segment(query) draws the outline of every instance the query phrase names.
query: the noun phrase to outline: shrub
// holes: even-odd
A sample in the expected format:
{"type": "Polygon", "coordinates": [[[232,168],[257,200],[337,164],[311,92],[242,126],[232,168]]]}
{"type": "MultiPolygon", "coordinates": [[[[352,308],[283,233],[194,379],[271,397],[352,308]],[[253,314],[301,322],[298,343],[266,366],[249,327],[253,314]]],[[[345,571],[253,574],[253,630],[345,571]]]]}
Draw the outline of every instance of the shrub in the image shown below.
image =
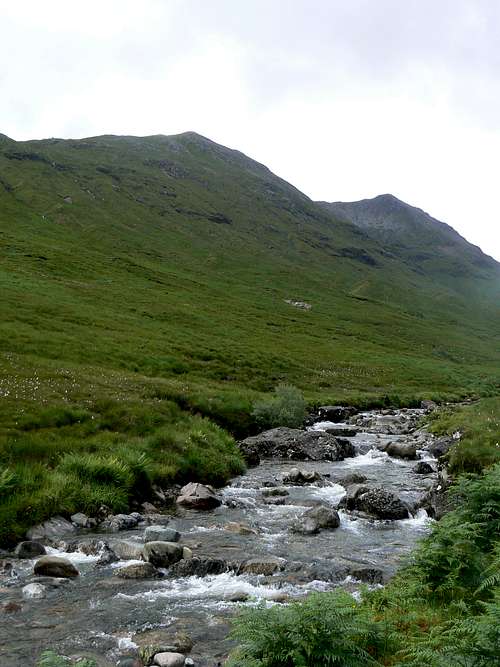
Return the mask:
{"type": "Polygon", "coordinates": [[[255,403],[252,414],[258,423],[265,428],[271,428],[281,426],[287,426],[293,428],[297,428],[303,425],[306,414],[306,402],[301,391],[297,388],[293,386],[283,384],[277,386],[274,391],[274,396],[262,400],[255,403]]]}

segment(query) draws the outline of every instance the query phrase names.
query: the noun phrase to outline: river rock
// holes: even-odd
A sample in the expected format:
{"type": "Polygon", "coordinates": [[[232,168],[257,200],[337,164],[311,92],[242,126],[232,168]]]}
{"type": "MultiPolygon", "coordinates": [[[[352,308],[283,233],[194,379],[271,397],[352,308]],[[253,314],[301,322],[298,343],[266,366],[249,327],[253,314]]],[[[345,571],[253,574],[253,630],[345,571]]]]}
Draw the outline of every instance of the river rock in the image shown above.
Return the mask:
{"type": "Polygon", "coordinates": [[[154,656],[154,665],[161,667],[184,667],[185,663],[185,657],[183,654],[170,652],[163,653],[159,653],[154,656]]]}
{"type": "Polygon", "coordinates": [[[413,460],[417,458],[416,450],[416,446],[414,443],[406,442],[390,442],[385,448],[385,452],[390,456],[400,458],[413,460]]]}
{"type": "Polygon", "coordinates": [[[288,496],[289,494],[288,490],[282,487],[271,487],[273,488],[269,488],[263,489],[262,493],[263,497],[271,497],[278,496],[276,497],[284,496],[288,496]]]}
{"type": "Polygon", "coordinates": [[[344,507],[350,510],[356,509],[357,499],[360,495],[369,491],[371,488],[363,484],[352,484],[346,487],[346,494],[341,500],[338,507],[344,507]]]}
{"type": "Polygon", "coordinates": [[[193,642],[190,636],[184,632],[173,632],[170,630],[159,629],[161,630],[148,630],[134,636],[134,641],[138,647],[139,654],[145,665],[149,665],[153,663],[154,656],[159,653],[167,653],[169,652],[185,654],[190,652],[193,647],[193,642]]]}
{"type": "Polygon", "coordinates": [[[354,568],[349,571],[350,575],[357,580],[360,581],[371,584],[383,584],[384,578],[382,570],[378,568],[363,567],[361,568],[354,568]]]}
{"type": "Polygon", "coordinates": [[[425,399],[421,401],[420,407],[427,412],[431,412],[437,408],[437,404],[434,401],[425,399]]]}
{"type": "Polygon", "coordinates": [[[44,546],[40,543],[35,541],[23,541],[16,546],[15,553],[16,556],[21,559],[31,559],[46,554],[46,550],[44,546]]]}
{"type": "Polygon", "coordinates": [[[420,461],[414,466],[413,471],[414,473],[419,474],[426,475],[431,474],[435,472],[434,468],[427,462],[425,461],[420,461]]]}
{"type": "Polygon", "coordinates": [[[103,520],[99,526],[101,530],[111,532],[118,532],[124,530],[130,530],[136,528],[138,524],[143,518],[141,514],[135,512],[130,514],[122,514],[112,515],[103,520]]]}
{"type": "Polygon", "coordinates": [[[172,542],[154,541],[145,544],[143,548],[143,559],[156,567],[167,567],[177,562],[183,558],[183,547],[177,543],[172,542]]]}
{"type": "Polygon", "coordinates": [[[448,436],[443,436],[429,441],[426,445],[425,449],[427,449],[431,455],[436,458],[440,458],[446,455],[454,443],[453,437],[448,436]]]}
{"type": "Polygon", "coordinates": [[[187,560],[181,560],[170,567],[169,572],[169,576],[182,577],[196,576],[201,577],[212,575],[217,575],[228,571],[233,568],[228,562],[222,559],[214,558],[205,558],[195,556],[187,560]]]}
{"type": "Polygon", "coordinates": [[[29,529],[26,534],[29,541],[42,541],[46,540],[50,541],[75,532],[77,530],[70,521],[60,516],[56,516],[40,524],[29,529]]]}
{"type": "Polygon", "coordinates": [[[119,660],[116,667],[143,667],[144,663],[140,660],[139,659],[134,657],[128,656],[129,657],[124,657],[120,659],[119,660]]]}
{"type": "Polygon", "coordinates": [[[409,514],[408,509],[404,503],[396,496],[392,493],[380,487],[375,487],[363,493],[358,494],[355,500],[355,509],[363,511],[380,519],[396,520],[408,518],[409,514]]]}
{"type": "Polygon", "coordinates": [[[77,577],[79,573],[75,566],[68,559],[55,556],[43,556],[34,564],[34,573],[38,575],[62,578],[70,578],[77,577]]]}
{"type": "Polygon", "coordinates": [[[115,553],[119,560],[141,560],[143,553],[143,545],[130,541],[124,540],[110,541],[110,545],[114,553],[115,553]]]}
{"type": "Polygon", "coordinates": [[[126,579],[132,579],[136,580],[141,579],[148,579],[160,577],[160,574],[156,568],[149,562],[137,562],[115,569],[113,573],[115,576],[126,579]]]}
{"type": "Polygon", "coordinates": [[[352,437],[356,436],[359,431],[360,430],[356,428],[339,425],[340,426],[329,427],[324,430],[331,435],[347,438],[345,437],[352,437]]]}
{"type": "Polygon", "coordinates": [[[189,483],[181,489],[180,495],[177,499],[178,504],[191,509],[202,510],[209,510],[219,506],[222,504],[220,499],[216,494],[213,488],[209,486],[197,483],[189,483]]]}
{"type": "Polygon", "coordinates": [[[318,523],[314,518],[310,517],[303,516],[293,521],[290,528],[292,532],[304,535],[312,535],[316,534],[320,532],[320,527],[318,523]]]}
{"type": "Polygon", "coordinates": [[[44,585],[37,583],[32,583],[23,587],[22,594],[25,599],[41,599],[45,597],[46,593],[46,589],[44,585]]]}
{"type": "Polygon", "coordinates": [[[184,546],[183,545],[182,552],[182,558],[186,560],[189,560],[193,558],[193,552],[191,548],[184,546]]]}
{"type": "Polygon", "coordinates": [[[269,576],[284,569],[286,563],[285,559],[279,558],[252,558],[242,563],[239,569],[239,573],[244,573],[269,576]]]}
{"type": "Polygon", "coordinates": [[[318,407],[318,417],[317,421],[330,421],[336,423],[344,422],[345,421],[357,413],[357,409],[350,406],[338,406],[326,405],[318,407]]]}
{"type": "Polygon", "coordinates": [[[240,444],[244,447],[256,446],[261,458],[279,458],[293,460],[327,460],[332,461],[343,460],[345,447],[339,443],[335,437],[322,431],[306,431],[284,427],[278,427],[246,439],[240,444]]]}
{"type": "Polygon", "coordinates": [[[89,517],[83,513],[76,513],[71,516],[71,522],[78,528],[89,529],[94,527],[97,525],[97,521],[94,519],[89,517]]]}
{"type": "Polygon", "coordinates": [[[151,525],[146,528],[144,534],[144,543],[157,541],[172,542],[179,542],[181,535],[176,529],[172,527],[168,527],[157,525],[151,525]]]}
{"type": "Polygon", "coordinates": [[[278,496],[274,497],[268,497],[263,499],[264,504],[272,506],[281,506],[287,504],[287,500],[286,497],[278,496]]]}
{"type": "Polygon", "coordinates": [[[257,467],[260,463],[260,457],[257,444],[253,442],[242,441],[238,443],[238,447],[242,455],[245,462],[248,467],[257,467]]]}
{"type": "Polygon", "coordinates": [[[323,481],[323,477],[318,471],[309,471],[293,467],[289,470],[287,474],[283,476],[283,484],[298,486],[312,484],[323,481]]]}
{"type": "Polygon", "coordinates": [[[341,485],[345,487],[355,484],[361,484],[367,481],[367,477],[359,473],[352,473],[338,479],[336,483],[341,485]]]}
{"type": "Polygon", "coordinates": [[[322,529],[334,529],[340,526],[340,518],[338,513],[336,510],[325,505],[318,505],[306,511],[303,516],[312,519],[317,522],[318,526],[322,529]]]}
{"type": "Polygon", "coordinates": [[[245,524],[236,522],[229,522],[224,526],[224,530],[233,533],[241,535],[258,535],[258,531],[245,524]]]}

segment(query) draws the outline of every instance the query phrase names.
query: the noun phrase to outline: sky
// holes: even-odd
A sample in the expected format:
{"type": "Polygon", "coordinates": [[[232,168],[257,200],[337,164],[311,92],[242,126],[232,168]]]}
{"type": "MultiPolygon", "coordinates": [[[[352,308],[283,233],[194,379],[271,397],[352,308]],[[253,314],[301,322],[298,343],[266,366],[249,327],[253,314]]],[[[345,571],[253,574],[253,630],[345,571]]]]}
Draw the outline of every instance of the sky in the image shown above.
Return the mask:
{"type": "Polygon", "coordinates": [[[496,0],[137,0],[0,0],[0,132],[18,140],[53,137],[76,138],[106,134],[172,134],[192,130],[255,158],[315,200],[352,201],[389,192],[448,224],[500,261],[500,200],[498,193],[500,150],[500,2],[496,0]]]}

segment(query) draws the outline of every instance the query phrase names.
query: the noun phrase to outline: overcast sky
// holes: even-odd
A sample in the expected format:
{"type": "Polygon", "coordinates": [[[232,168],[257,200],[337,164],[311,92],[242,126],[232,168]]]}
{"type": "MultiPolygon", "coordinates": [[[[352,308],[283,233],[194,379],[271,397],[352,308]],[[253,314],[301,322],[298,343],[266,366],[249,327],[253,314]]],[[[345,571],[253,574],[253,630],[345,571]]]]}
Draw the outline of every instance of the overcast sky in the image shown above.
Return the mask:
{"type": "Polygon", "coordinates": [[[487,252],[500,260],[499,188],[500,132],[500,0],[70,0],[0,0],[0,131],[18,140],[51,137],[77,138],[107,133],[144,135],[169,134],[193,130],[259,160],[314,199],[350,201],[389,192],[448,223],[487,252]]]}

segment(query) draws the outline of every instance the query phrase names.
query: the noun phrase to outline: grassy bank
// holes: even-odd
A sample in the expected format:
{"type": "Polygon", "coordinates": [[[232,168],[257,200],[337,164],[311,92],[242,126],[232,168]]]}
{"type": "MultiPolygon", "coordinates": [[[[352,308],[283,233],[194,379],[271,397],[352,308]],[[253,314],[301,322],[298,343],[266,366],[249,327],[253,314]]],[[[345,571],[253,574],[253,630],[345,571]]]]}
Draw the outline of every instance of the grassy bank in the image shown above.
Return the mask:
{"type": "Polygon", "coordinates": [[[409,562],[385,589],[365,594],[359,605],[344,592],[312,595],[306,601],[288,606],[245,611],[236,622],[234,636],[241,644],[231,663],[240,667],[312,667],[318,665],[436,667],[492,667],[498,664],[500,651],[500,463],[490,464],[495,459],[500,433],[498,418],[500,398],[481,401],[453,412],[444,410],[433,419],[432,429],[437,433],[452,433],[461,430],[462,438],[449,455],[455,470],[469,467],[476,438],[480,444],[474,462],[477,474],[461,474],[452,489],[454,510],[445,516],[419,545],[409,562]]]}

